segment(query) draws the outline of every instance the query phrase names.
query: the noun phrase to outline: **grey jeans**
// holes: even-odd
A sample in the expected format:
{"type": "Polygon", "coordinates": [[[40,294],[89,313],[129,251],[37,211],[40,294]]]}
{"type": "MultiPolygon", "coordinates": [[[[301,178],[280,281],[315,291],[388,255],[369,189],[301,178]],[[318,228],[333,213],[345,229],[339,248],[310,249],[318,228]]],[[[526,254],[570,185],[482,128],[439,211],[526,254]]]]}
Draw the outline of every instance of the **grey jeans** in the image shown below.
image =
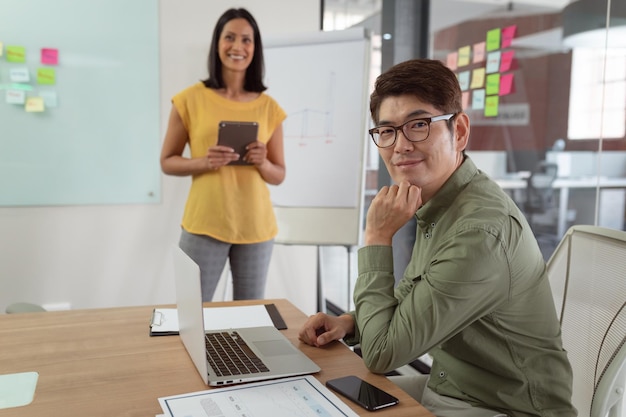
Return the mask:
{"type": "Polygon", "coordinates": [[[415,399],[423,406],[437,417],[507,417],[506,414],[502,414],[496,411],[486,409],[472,406],[466,402],[450,397],[440,395],[429,389],[427,386],[429,375],[402,375],[398,376],[389,376],[388,378],[415,399]]]}
{"type": "Polygon", "coordinates": [[[264,295],[266,282],[273,246],[273,240],[254,244],[232,244],[220,241],[204,235],[192,234],[182,229],[179,245],[184,252],[199,265],[201,273],[202,302],[212,301],[216,289],[227,259],[229,260],[233,283],[233,296],[234,300],[253,299],[262,299],[264,295]]]}

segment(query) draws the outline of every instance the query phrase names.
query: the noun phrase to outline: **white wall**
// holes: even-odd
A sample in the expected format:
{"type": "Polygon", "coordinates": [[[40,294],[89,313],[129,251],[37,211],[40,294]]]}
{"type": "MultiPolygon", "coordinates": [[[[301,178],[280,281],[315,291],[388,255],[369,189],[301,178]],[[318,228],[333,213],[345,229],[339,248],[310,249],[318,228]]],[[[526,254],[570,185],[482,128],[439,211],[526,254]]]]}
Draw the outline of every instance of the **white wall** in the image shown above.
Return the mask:
{"type": "MultiPolygon", "coordinates": [[[[10,302],[27,301],[43,304],[70,303],[72,309],[174,303],[175,298],[169,249],[178,242],[180,221],[190,179],[162,176],[162,204],[140,205],[0,208],[0,313],[10,302]]],[[[256,18],[263,36],[319,31],[320,4],[318,0],[265,1],[243,0],[236,3],[223,0],[160,0],[161,54],[161,140],[164,134],[170,109],[170,99],[176,92],[206,76],[206,61],[213,27],[220,14],[229,7],[246,7],[256,18]]],[[[274,251],[266,297],[271,298],[288,298],[309,315],[316,309],[316,247],[277,246],[274,251]]]]}

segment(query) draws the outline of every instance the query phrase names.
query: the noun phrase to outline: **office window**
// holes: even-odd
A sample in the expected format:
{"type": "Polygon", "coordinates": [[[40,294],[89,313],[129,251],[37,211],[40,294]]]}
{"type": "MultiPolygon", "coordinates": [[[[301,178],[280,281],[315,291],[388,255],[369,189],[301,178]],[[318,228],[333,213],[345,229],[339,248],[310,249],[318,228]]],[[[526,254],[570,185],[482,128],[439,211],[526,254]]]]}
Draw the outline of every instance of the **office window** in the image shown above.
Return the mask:
{"type": "Polygon", "coordinates": [[[610,49],[606,50],[586,48],[573,48],[572,53],[572,64],[569,111],[568,132],[568,138],[572,140],[621,138],[625,137],[626,121],[626,55],[624,49],[610,49]]]}

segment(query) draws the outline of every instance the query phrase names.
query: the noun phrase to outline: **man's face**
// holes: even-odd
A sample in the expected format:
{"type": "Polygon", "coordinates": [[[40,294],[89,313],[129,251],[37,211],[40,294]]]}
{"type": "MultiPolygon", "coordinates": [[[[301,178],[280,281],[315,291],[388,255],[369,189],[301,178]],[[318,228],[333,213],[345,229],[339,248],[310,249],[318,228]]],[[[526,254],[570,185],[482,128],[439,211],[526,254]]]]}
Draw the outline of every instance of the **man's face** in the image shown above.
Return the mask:
{"type": "MultiPolygon", "coordinates": [[[[431,123],[429,136],[425,141],[417,142],[411,142],[404,135],[402,131],[398,132],[396,142],[391,147],[379,149],[380,154],[394,182],[398,183],[404,180],[422,188],[422,196],[423,202],[428,201],[442,186],[463,161],[462,152],[466,145],[469,134],[469,122],[467,117],[463,112],[454,117],[452,124],[452,132],[448,129],[447,122],[443,120],[431,123]]],[[[397,126],[415,118],[427,118],[442,115],[441,111],[411,95],[389,96],[381,102],[379,113],[379,125],[390,125],[397,126]]]]}

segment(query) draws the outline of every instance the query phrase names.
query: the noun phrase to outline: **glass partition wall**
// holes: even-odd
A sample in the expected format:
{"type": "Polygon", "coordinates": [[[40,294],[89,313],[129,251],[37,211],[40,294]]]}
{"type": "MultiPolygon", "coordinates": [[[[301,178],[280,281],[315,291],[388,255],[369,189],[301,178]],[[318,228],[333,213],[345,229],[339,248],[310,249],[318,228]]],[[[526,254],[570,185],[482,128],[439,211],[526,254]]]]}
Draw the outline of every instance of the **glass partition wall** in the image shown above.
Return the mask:
{"type": "MultiPolygon", "coordinates": [[[[530,222],[547,259],[569,226],[573,224],[594,224],[625,231],[626,203],[626,0],[533,0],[504,2],[496,0],[438,0],[430,2],[429,37],[429,57],[441,60],[454,70],[462,86],[464,110],[470,115],[472,128],[467,154],[505,189],[524,212],[530,222]]],[[[381,71],[382,2],[391,0],[324,0],[324,30],[340,30],[350,26],[365,26],[372,32],[372,82],[381,71]]],[[[366,139],[371,147],[367,167],[365,199],[371,199],[381,185],[377,183],[379,169],[386,169],[379,161],[375,147],[366,139]]],[[[324,250],[326,261],[321,264],[324,277],[335,259],[341,265],[339,275],[356,279],[356,267],[347,268],[342,248],[324,250]]],[[[343,309],[350,308],[350,285],[341,284],[341,294],[334,298],[343,309]]]]}
{"type": "Polygon", "coordinates": [[[435,7],[430,21],[435,22],[431,35],[432,57],[444,61],[457,74],[463,91],[463,106],[473,122],[468,153],[476,162],[508,191],[526,215],[548,257],[569,226],[573,224],[594,224],[624,230],[626,174],[626,1],[579,0],[572,3],[566,1],[542,2],[541,6],[520,2],[511,2],[449,25],[436,25],[437,19],[448,20],[446,14],[457,6],[435,7]]]}
{"type": "MultiPolygon", "coordinates": [[[[438,0],[430,2],[429,57],[443,61],[458,75],[463,91],[464,109],[470,115],[472,126],[468,153],[480,167],[500,183],[524,211],[539,237],[548,241],[558,241],[571,224],[596,224],[617,229],[625,229],[626,161],[626,2],[619,0],[564,0],[503,2],[494,0],[438,0]],[[545,170],[556,165],[556,174],[553,181],[545,170]]],[[[332,0],[325,2],[325,30],[343,29],[339,24],[361,19],[357,24],[371,29],[375,49],[372,54],[372,82],[380,71],[381,1],[332,0]]],[[[380,168],[375,149],[372,145],[368,166],[366,199],[379,188],[375,173],[380,168]]]]}

